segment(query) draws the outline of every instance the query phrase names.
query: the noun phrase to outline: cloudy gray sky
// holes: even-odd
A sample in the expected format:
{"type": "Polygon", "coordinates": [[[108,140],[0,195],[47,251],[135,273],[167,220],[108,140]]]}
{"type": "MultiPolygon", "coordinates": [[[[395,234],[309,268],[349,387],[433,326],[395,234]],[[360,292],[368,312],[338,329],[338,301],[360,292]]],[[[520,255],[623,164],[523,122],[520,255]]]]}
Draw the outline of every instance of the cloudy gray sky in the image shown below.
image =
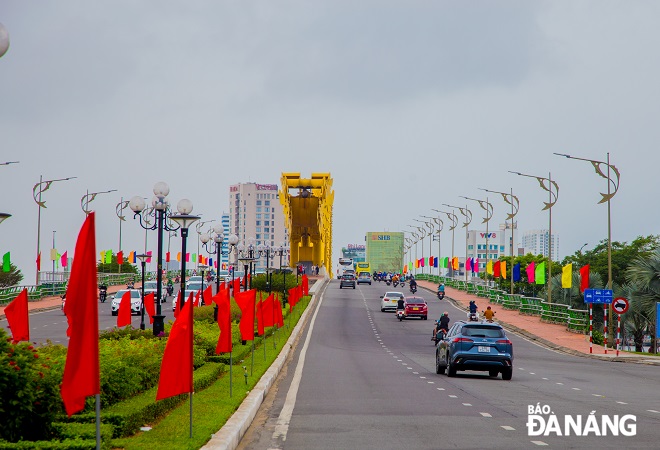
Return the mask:
{"type": "MultiPolygon", "coordinates": [[[[71,252],[84,218],[79,201],[86,191],[119,190],[96,198],[98,249],[117,248],[119,227],[115,207],[121,197],[150,196],[153,183],[162,180],[170,185],[172,203],[187,196],[206,220],[227,210],[228,186],[240,182],[279,183],[281,172],[330,172],[334,180],[334,260],[343,244],[362,242],[366,231],[396,231],[444,203],[462,203],[459,196],[482,197],[481,188],[502,191],[512,188],[520,198],[519,231],[547,227],[547,212],[541,211],[546,195],[534,181],[507,173],[512,170],[543,176],[550,172],[561,188],[552,228],[560,237],[560,256],[572,253],[585,243],[591,247],[607,235],[607,207],[597,203],[607,186],[588,163],[560,158],[553,151],[603,161],[608,151],[621,174],[621,187],[612,203],[613,239],[623,241],[658,232],[660,213],[653,200],[658,191],[658,125],[660,62],[660,3],[648,1],[301,1],[39,1],[4,0],[0,4],[0,20],[10,33],[11,45],[0,61],[0,162],[18,160],[20,164],[0,167],[1,210],[13,215],[1,225],[0,252],[7,252],[33,283],[38,209],[32,198],[32,187],[38,180],[74,176],[78,179],[53,185],[44,195],[48,207],[42,213],[42,252],[47,254],[54,230],[58,250],[71,252]]],[[[123,225],[123,249],[141,249],[145,233],[131,219],[123,225]]],[[[493,197],[496,224],[505,221],[507,204],[493,197]]],[[[449,249],[449,233],[443,234],[443,245],[449,249]]],[[[482,211],[474,204],[475,225],[482,211]]]]}

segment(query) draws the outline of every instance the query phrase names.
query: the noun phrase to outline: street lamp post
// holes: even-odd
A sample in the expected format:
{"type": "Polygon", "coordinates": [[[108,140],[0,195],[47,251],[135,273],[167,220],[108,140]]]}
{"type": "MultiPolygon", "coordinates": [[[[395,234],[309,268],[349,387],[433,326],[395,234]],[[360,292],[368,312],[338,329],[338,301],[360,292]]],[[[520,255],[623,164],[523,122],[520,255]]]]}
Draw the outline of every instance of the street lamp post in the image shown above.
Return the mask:
{"type": "Polygon", "coordinates": [[[86,195],[82,196],[81,201],[81,207],[83,211],[86,215],[90,213],[89,207],[89,203],[90,203],[95,199],[97,195],[102,194],[115,192],[118,190],[114,189],[113,190],[94,192],[95,193],[90,193],[87,191],[86,195]]]}
{"type": "MultiPolygon", "coordinates": [[[[182,199],[177,204],[177,208],[178,214],[170,216],[170,219],[176,222],[179,226],[181,230],[182,246],[182,254],[185,255],[186,249],[186,244],[189,227],[201,217],[192,215],[193,205],[191,201],[187,199],[182,199]]],[[[160,226],[159,229],[159,255],[162,254],[162,226],[163,218],[167,205],[165,198],[169,192],[169,188],[165,183],[159,182],[154,188],[154,192],[158,197],[161,193],[163,199],[159,198],[161,204],[166,205],[160,210],[159,219],[160,226]],[[156,193],[156,187],[159,187],[159,193],[156,193]]],[[[183,257],[181,267],[181,284],[180,289],[182,293],[180,301],[180,310],[184,307],[185,300],[184,296],[185,292],[185,257],[183,257]]],[[[190,437],[192,439],[192,421],[193,401],[192,390],[189,394],[190,437]]],[[[192,334],[193,322],[192,304],[190,304],[191,311],[189,315],[190,319],[189,326],[192,334]]],[[[190,371],[194,370],[192,357],[193,353],[191,348],[189,365],[190,371]]],[[[158,290],[160,296],[161,283],[161,279],[158,282],[158,290]]],[[[159,256],[159,274],[161,273],[160,267],[162,263],[159,256]]]]}
{"type": "MultiPolygon", "coordinates": [[[[45,201],[42,200],[42,193],[49,189],[52,183],[60,181],[65,181],[77,178],[78,177],[70,177],[66,178],[49,180],[43,181],[43,176],[40,176],[40,182],[34,185],[33,190],[33,197],[38,206],[38,219],[37,242],[37,258],[40,258],[40,246],[41,208],[46,208],[45,201]]],[[[39,285],[39,272],[37,269],[36,278],[36,285],[39,285]]]]}
{"type": "MultiPolygon", "coordinates": [[[[116,206],[116,213],[119,219],[119,244],[118,251],[122,251],[122,222],[125,221],[125,217],[122,212],[127,208],[129,204],[128,200],[124,201],[122,196],[120,202],[116,206]]],[[[118,265],[118,269],[121,274],[121,265],[118,265]]]]}
{"type": "Polygon", "coordinates": [[[281,243],[274,251],[274,255],[279,257],[279,269],[283,276],[283,305],[286,305],[287,301],[286,294],[287,294],[286,283],[286,271],[282,271],[282,260],[283,256],[288,256],[289,249],[285,247],[284,243],[281,243]]]}
{"type": "Polygon", "coordinates": [[[469,231],[468,227],[471,222],[472,218],[472,212],[466,207],[468,206],[462,207],[454,206],[447,204],[442,205],[447,206],[453,208],[457,208],[461,214],[465,217],[465,222],[463,223],[463,227],[466,228],[465,259],[464,266],[465,276],[465,280],[467,283],[468,277],[467,265],[468,253],[468,241],[469,231]]]}
{"type": "MultiPolygon", "coordinates": [[[[593,160],[576,157],[567,154],[553,153],[559,156],[563,156],[570,159],[580,160],[590,162],[597,174],[608,181],[607,186],[607,194],[601,193],[601,199],[597,204],[607,202],[608,241],[608,289],[611,290],[613,281],[612,272],[612,259],[611,236],[611,200],[618,191],[620,180],[620,172],[614,165],[610,163],[610,154],[608,151],[606,161],[593,160]],[[606,173],[601,169],[602,165],[608,166],[606,173]],[[613,171],[615,178],[612,178],[613,171]],[[612,193],[612,186],[614,190],[612,193]]],[[[610,342],[613,342],[613,322],[611,319],[610,324],[611,328],[608,331],[610,342]]],[[[609,306],[609,315],[613,318],[612,303],[609,306]]]]}
{"type": "Polygon", "coordinates": [[[552,275],[551,271],[552,263],[552,244],[553,240],[552,233],[552,208],[558,200],[559,186],[552,178],[550,172],[547,177],[542,177],[524,174],[519,172],[508,171],[517,175],[536,179],[539,183],[542,189],[548,192],[548,202],[544,202],[544,206],[542,210],[548,210],[549,214],[548,250],[548,278],[547,283],[548,303],[552,303],[552,288],[551,279],[552,275]]]}
{"type": "MultiPolygon", "coordinates": [[[[153,331],[154,335],[158,335],[164,331],[164,315],[161,314],[161,304],[163,296],[162,287],[163,273],[162,275],[163,243],[163,231],[173,231],[178,230],[165,222],[165,218],[169,212],[169,203],[166,197],[169,193],[169,186],[163,182],[159,182],[154,185],[151,210],[156,214],[156,220],[153,226],[149,224],[143,216],[146,206],[145,200],[139,196],[134,196],[129,202],[129,206],[134,213],[134,219],[138,218],[141,227],[146,230],[157,230],[157,290],[156,295],[157,305],[156,314],[154,317],[153,331]]],[[[188,200],[181,200],[178,204],[182,204],[179,210],[179,215],[188,215],[192,210],[192,203],[188,200]]],[[[184,287],[181,292],[182,302],[185,291],[185,271],[182,281],[184,287]]],[[[182,267],[185,268],[185,249],[183,249],[182,267]]],[[[174,215],[168,217],[174,221],[174,215]]]]}
{"type": "Polygon", "coordinates": [[[201,252],[200,251],[200,244],[202,232],[202,227],[207,223],[213,222],[213,220],[209,220],[205,221],[201,221],[196,224],[195,228],[199,238],[197,242],[197,258],[195,262],[196,264],[196,268],[199,269],[199,256],[201,252]]]}
{"type": "MultiPolygon", "coordinates": [[[[514,219],[517,214],[519,210],[519,199],[514,195],[512,190],[508,193],[479,188],[479,189],[490,193],[494,193],[502,195],[503,199],[506,203],[511,205],[511,213],[507,213],[507,219],[511,219],[511,263],[513,266],[515,241],[514,236],[514,230],[515,226],[514,219]]],[[[514,284],[512,279],[510,292],[512,296],[514,292],[514,284]]]]}
{"type": "MultiPolygon", "coordinates": [[[[433,209],[433,211],[445,214],[452,223],[449,229],[452,233],[452,249],[451,247],[452,259],[455,254],[454,248],[455,238],[455,229],[458,223],[458,218],[453,211],[451,212],[444,211],[433,209]]],[[[454,276],[453,262],[449,268],[449,275],[452,279],[454,276]]]]}
{"type": "MultiPolygon", "coordinates": [[[[438,258],[442,257],[441,256],[441,230],[442,232],[444,226],[444,222],[438,217],[425,216],[421,216],[432,220],[438,228],[437,230],[438,252],[438,258]]],[[[438,262],[438,268],[437,266],[438,272],[438,276],[440,276],[440,265],[438,262]]],[[[432,236],[432,239],[435,239],[435,236],[432,236]]]]}
{"type": "Polygon", "coordinates": [[[145,275],[146,261],[149,257],[149,255],[145,254],[136,255],[136,257],[141,261],[142,277],[141,293],[142,303],[141,314],[140,329],[145,330],[144,314],[145,296],[144,289],[145,279],[145,275]]]}
{"type": "Polygon", "coordinates": [[[482,220],[482,224],[485,223],[486,225],[486,235],[485,239],[486,245],[486,264],[488,263],[489,259],[489,222],[493,215],[493,205],[488,201],[488,197],[486,197],[486,200],[481,200],[473,198],[467,197],[462,196],[462,198],[478,202],[479,206],[486,212],[486,216],[482,220]]]}
{"type": "MultiPolygon", "coordinates": [[[[200,237],[203,246],[210,255],[216,255],[217,260],[216,261],[217,266],[216,275],[216,295],[220,289],[220,282],[219,271],[221,263],[221,257],[229,255],[235,247],[238,241],[238,237],[235,235],[230,235],[228,239],[228,251],[223,253],[222,249],[224,238],[222,225],[217,224],[212,228],[214,235],[204,234],[200,237]]],[[[216,303],[214,310],[214,320],[218,321],[218,307],[216,303]]]]}

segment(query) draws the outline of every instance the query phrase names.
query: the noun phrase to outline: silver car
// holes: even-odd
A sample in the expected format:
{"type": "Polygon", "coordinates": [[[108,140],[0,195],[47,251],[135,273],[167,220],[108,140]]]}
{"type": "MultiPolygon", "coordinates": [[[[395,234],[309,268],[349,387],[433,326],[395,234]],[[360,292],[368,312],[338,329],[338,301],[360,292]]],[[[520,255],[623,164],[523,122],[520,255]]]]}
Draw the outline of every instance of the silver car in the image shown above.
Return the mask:
{"type": "Polygon", "coordinates": [[[141,291],[138,289],[132,289],[130,290],[121,290],[116,293],[111,303],[111,312],[112,316],[117,316],[121,300],[123,296],[126,292],[130,292],[131,302],[131,314],[140,314],[142,310],[142,302],[141,291]]]}

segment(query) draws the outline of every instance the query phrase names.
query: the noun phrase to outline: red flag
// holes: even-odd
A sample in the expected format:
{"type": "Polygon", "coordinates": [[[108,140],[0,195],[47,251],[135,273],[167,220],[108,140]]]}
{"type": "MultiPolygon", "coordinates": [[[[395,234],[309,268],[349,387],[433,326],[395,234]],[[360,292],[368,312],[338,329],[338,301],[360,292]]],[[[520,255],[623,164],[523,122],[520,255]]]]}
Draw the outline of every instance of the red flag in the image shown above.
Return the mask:
{"type": "Polygon", "coordinates": [[[67,267],[68,265],[68,251],[65,251],[63,255],[62,253],[60,260],[60,263],[62,267],[67,267]]]}
{"type": "Polygon", "coordinates": [[[233,284],[232,288],[234,296],[241,290],[241,285],[240,280],[239,278],[235,278],[233,282],[233,284]]]}
{"type": "Polygon", "coordinates": [[[465,266],[465,270],[468,271],[472,271],[472,262],[470,258],[466,258],[465,266]]]}
{"type": "Polygon", "coordinates": [[[216,350],[216,354],[232,351],[232,341],[231,318],[229,289],[222,289],[212,299],[218,306],[218,325],[220,329],[220,334],[216,350]]]}
{"type": "Polygon", "coordinates": [[[166,252],[166,255],[165,262],[168,262],[169,264],[170,260],[170,252],[166,252]]]}
{"type": "Polygon", "coordinates": [[[118,265],[122,265],[123,263],[123,251],[118,251],[117,254],[117,263],[118,265]]]}
{"type": "Polygon", "coordinates": [[[132,315],[131,305],[132,307],[131,295],[131,291],[127,290],[123,295],[121,299],[118,311],[117,320],[117,327],[120,328],[131,324],[132,315]]]}
{"type": "Polygon", "coordinates": [[[41,253],[39,252],[37,256],[36,261],[37,272],[40,271],[41,267],[41,253]]]}
{"type": "Polygon", "coordinates": [[[309,289],[308,278],[306,274],[303,274],[302,277],[302,291],[303,295],[308,295],[309,289]]]}
{"type": "Polygon", "coordinates": [[[24,288],[21,292],[4,310],[12,335],[14,345],[20,341],[29,341],[29,324],[28,297],[27,288],[24,288]]]}
{"type": "Polygon", "coordinates": [[[493,276],[496,278],[500,277],[501,275],[500,267],[501,261],[497,260],[493,265],[493,276]]]}
{"type": "Polygon", "coordinates": [[[99,345],[99,338],[96,261],[95,226],[95,212],[89,212],[78,236],[67,293],[67,300],[65,306],[65,312],[70,324],[70,338],[61,387],[61,394],[68,416],[82,410],[87,396],[100,394],[99,345]]]}
{"type": "Polygon", "coordinates": [[[297,286],[293,288],[289,289],[289,300],[288,298],[290,308],[290,312],[291,312],[297,303],[299,299],[299,295],[300,291],[297,286]]]}
{"type": "Polygon", "coordinates": [[[210,285],[203,291],[204,304],[207,305],[211,304],[211,300],[213,296],[212,291],[212,286],[210,285]]]}
{"type": "MultiPolygon", "coordinates": [[[[201,291],[197,291],[195,295],[194,303],[194,307],[198,307],[200,303],[200,299],[201,291]]],[[[192,296],[192,293],[191,294],[192,296]]]]}
{"type": "Polygon", "coordinates": [[[175,321],[170,333],[163,356],[161,367],[156,400],[159,400],[188,392],[192,392],[193,386],[192,365],[193,361],[192,316],[192,311],[193,303],[191,298],[181,309],[179,318],[175,321]]]}
{"type": "Polygon", "coordinates": [[[274,301],[274,297],[272,292],[263,302],[262,310],[263,316],[264,327],[273,327],[275,323],[274,301]]]}
{"type": "Polygon", "coordinates": [[[590,267],[588,264],[582,267],[579,269],[581,279],[580,286],[580,292],[584,292],[584,290],[589,288],[589,275],[590,267]]]}
{"type": "Polygon", "coordinates": [[[254,331],[256,290],[250,290],[244,292],[234,293],[235,300],[241,310],[241,319],[239,324],[239,328],[241,332],[242,339],[248,341],[254,340],[254,331]]]}
{"type": "Polygon", "coordinates": [[[280,328],[284,326],[283,315],[282,310],[282,306],[280,302],[279,298],[275,299],[273,303],[274,303],[275,323],[277,323],[280,328]]]}
{"type": "Polygon", "coordinates": [[[152,251],[149,251],[145,253],[149,256],[148,257],[146,260],[147,263],[151,263],[152,255],[152,251]]]}
{"type": "Polygon", "coordinates": [[[144,296],[144,308],[150,319],[150,324],[153,324],[153,317],[155,314],[155,295],[154,293],[150,293],[144,296]]]}
{"type": "Polygon", "coordinates": [[[262,336],[265,334],[264,317],[263,310],[264,302],[265,301],[261,300],[257,303],[256,309],[257,319],[257,331],[258,335],[262,336]]]}

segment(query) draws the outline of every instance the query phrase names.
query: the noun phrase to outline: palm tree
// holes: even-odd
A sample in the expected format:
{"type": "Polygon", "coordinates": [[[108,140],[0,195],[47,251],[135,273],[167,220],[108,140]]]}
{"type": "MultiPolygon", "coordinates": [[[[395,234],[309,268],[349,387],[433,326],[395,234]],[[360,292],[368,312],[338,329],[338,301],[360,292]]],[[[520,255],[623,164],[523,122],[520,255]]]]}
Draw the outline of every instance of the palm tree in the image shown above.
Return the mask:
{"type": "Polygon", "coordinates": [[[621,289],[616,291],[616,296],[622,296],[628,299],[630,303],[630,308],[623,317],[624,321],[624,328],[627,333],[632,335],[636,352],[643,352],[643,342],[644,336],[652,323],[652,319],[648,315],[644,303],[640,298],[643,292],[638,285],[634,284],[626,283],[621,289]]]}
{"type": "MultiPolygon", "coordinates": [[[[562,288],[561,274],[555,275],[551,278],[552,298],[554,303],[566,304],[576,309],[585,309],[586,307],[584,301],[583,294],[580,290],[581,277],[580,276],[579,271],[573,270],[572,277],[571,288],[562,288]]],[[[594,272],[590,272],[589,277],[589,288],[597,288],[603,285],[600,274],[594,272]]],[[[544,289],[539,295],[547,299],[547,295],[544,289]]]]}
{"type": "MultiPolygon", "coordinates": [[[[654,317],[656,309],[656,303],[660,301],[660,249],[657,249],[647,257],[638,257],[633,260],[626,271],[626,279],[639,288],[639,300],[646,316],[650,318],[654,317]]],[[[659,324],[654,324],[653,321],[649,325],[649,329],[652,338],[651,345],[651,351],[654,352],[657,347],[655,336],[655,327],[659,324]]]]}

